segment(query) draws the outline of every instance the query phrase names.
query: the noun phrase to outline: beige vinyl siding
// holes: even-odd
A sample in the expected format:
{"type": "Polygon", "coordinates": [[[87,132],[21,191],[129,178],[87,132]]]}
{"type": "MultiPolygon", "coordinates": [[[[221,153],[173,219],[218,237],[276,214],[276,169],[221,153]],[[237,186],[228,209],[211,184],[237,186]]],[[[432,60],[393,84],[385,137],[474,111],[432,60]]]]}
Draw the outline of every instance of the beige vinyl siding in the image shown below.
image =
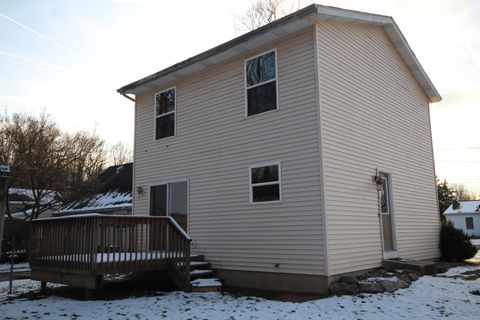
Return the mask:
{"type": "Polygon", "coordinates": [[[316,31],[318,53],[322,147],[328,248],[328,275],[381,266],[382,257],[381,240],[376,187],[372,180],[377,168],[392,175],[393,199],[399,258],[427,259],[439,256],[438,247],[439,218],[437,209],[428,103],[427,98],[388,39],[383,29],[375,26],[335,23],[318,23],[316,31]]]}
{"type": "Polygon", "coordinates": [[[294,36],[256,51],[241,55],[236,59],[217,66],[211,66],[208,70],[164,87],[176,86],[176,137],[154,141],[153,93],[165,88],[154,88],[149,92],[137,96],[135,119],[135,177],[134,188],[141,187],[145,190],[143,197],[135,196],[134,215],[149,214],[149,187],[166,181],[189,179],[189,233],[196,244],[193,252],[205,255],[214,268],[236,270],[279,272],[305,274],[324,274],[319,157],[319,141],[317,120],[313,33],[311,27],[294,36]],[[245,118],[244,59],[272,48],[277,49],[279,110],[245,118]],[[280,203],[249,204],[249,165],[281,161],[282,199],[280,203]]]}

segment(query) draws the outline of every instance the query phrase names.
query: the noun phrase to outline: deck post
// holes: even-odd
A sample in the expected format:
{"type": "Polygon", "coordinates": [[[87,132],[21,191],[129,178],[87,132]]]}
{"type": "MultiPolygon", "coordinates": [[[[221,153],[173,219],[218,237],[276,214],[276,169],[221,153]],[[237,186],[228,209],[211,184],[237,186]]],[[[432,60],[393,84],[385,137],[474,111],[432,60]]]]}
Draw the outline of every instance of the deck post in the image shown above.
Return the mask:
{"type": "Polygon", "coordinates": [[[84,300],[91,300],[92,296],[92,289],[86,288],[84,290],[84,300]]]}
{"type": "Polygon", "coordinates": [[[47,282],[45,281],[41,281],[41,287],[40,292],[42,295],[46,295],[47,291],[47,282]]]}

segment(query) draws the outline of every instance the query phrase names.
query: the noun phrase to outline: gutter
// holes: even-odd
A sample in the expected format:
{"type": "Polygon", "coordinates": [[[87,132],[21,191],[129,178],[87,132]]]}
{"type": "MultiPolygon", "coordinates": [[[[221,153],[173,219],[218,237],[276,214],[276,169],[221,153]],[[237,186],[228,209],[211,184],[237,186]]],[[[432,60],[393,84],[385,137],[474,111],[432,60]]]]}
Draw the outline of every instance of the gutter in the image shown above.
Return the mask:
{"type": "Polygon", "coordinates": [[[116,91],[126,98],[134,102],[136,102],[135,98],[133,98],[129,96],[125,93],[125,91],[119,89],[119,90],[116,91]]]}

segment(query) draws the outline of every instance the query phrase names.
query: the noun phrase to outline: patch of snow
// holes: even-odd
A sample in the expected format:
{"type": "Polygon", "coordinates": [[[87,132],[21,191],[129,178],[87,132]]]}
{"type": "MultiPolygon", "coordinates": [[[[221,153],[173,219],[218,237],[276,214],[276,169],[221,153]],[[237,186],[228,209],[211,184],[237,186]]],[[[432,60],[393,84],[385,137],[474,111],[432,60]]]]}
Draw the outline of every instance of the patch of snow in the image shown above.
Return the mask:
{"type": "Polygon", "coordinates": [[[470,242],[475,246],[480,246],[480,239],[471,239],[470,242]]]}
{"type": "Polygon", "coordinates": [[[89,211],[101,209],[109,209],[127,207],[131,207],[132,203],[132,194],[129,192],[109,191],[109,192],[98,194],[93,197],[85,199],[84,200],[68,204],[61,209],[56,212],[62,212],[62,213],[82,211],[89,211]]]}
{"type": "MultiPolygon", "coordinates": [[[[96,258],[95,262],[98,264],[110,262],[138,261],[153,260],[158,260],[170,258],[172,254],[176,257],[183,257],[183,252],[164,251],[158,250],[160,251],[138,252],[125,252],[97,253],[95,257],[96,258]]],[[[38,257],[38,259],[43,260],[72,260],[67,257],[77,257],[86,261],[90,261],[91,253],[79,255],[77,254],[73,255],[67,254],[50,256],[38,257]]]]}
{"type": "Polygon", "coordinates": [[[447,272],[439,274],[437,274],[437,276],[450,277],[458,276],[466,272],[474,271],[476,270],[480,270],[480,267],[476,266],[463,266],[461,267],[457,267],[449,269],[447,272]]]}
{"type": "MultiPolygon", "coordinates": [[[[242,320],[247,319],[278,320],[337,319],[365,319],[372,320],[387,319],[391,320],[404,319],[478,319],[480,307],[480,296],[469,293],[480,288],[480,279],[471,281],[441,277],[423,276],[409,287],[393,293],[374,294],[334,297],[299,303],[273,301],[255,297],[238,297],[223,293],[186,293],[182,292],[160,293],[155,296],[135,297],[106,301],[102,300],[88,301],[81,301],[54,296],[33,300],[18,298],[14,300],[7,300],[8,282],[0,282],[0,313],[4,319],[57,319],[61,318],[96,319],[180,319],[207,319],[211,320],[230,319],[242,320]]],[[[14,284],[14,292],[25,292],[31,290],[39,290],[40,283],[29,280],[16,280],[14,284]]],[[[459,274],[465,269],[461,267],[450,270],[452,274],[459,274]]],[[[480,271],[480,265],[472,268],[480,271]]]]}
{"type": "MultiPolygon", "coordinates": [[[[14,264],[14,272],[17,272],[30,271],[30,267],[28,263],[16,263],[18,264],[14,264]]],[[[11,265],[7,263],[5,264],[0,264],[0,273],[9,272],[10,272],[11,265]]]]}
{"type": "Polygon", "coordinates": [[[212,272],[212,270],[192,270],[191,273],[192,275],[196,275],[207,274],[212,272]]]}
{"type": "Polygon", "coordinates": [[[199,287],[211,287],[220,286],[222,285],[219,279],[215,278],[202,278],[198,279],[191,281],[192,286],[199,287]]]}
{"type": "Polygon", "coordinates": [[[473,214],[480,214],[480,201],[459,201],[460,206],[459,207],[459,208],[454,210],[453,208],[453,204],[448,207],[444,214],[450,215],[451,214],[460,214],[464,213],[473,214]]]}
{"type": "Polygon", "coordinates": [[[396,281],[399,280],[397,277],[370,277],[364,280],[358,281],[361,283],[367,283],[378,282],[386,280],[396,281]]]}
{"type": "MultiPolygon", "coordinates": [[[[78,215],[73,215],[57,217],[48,217],[35,219],[34,221],[51,220],[65,219],[82,218],[92,217],[103,216],[102,214],[96,213],[90,213],[86,214],[78,215]]],[[[107,214],[106,216],[108,216],[107,214]]]]}

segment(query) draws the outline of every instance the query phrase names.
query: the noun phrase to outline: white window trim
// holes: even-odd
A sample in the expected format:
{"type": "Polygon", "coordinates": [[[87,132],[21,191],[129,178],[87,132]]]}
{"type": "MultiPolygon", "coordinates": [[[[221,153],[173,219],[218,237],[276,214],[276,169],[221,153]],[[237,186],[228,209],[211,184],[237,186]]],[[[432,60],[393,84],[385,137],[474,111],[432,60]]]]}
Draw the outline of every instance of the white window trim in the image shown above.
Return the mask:
{"type": "Polygon", "coordinates": [[[281,161],[273,161],[275,162],[262,163],[249,166],[249,203],[252,205],[258,205],[267,204],[278,203],[282,201],[282,189],[281,166],[281,161]],[[265,201],[253,202],[253,187],[255,186],[276,185],[277,183],[279,186],[279,200],[265,201]],[[274,165],[278,165],[278,180],[269,182],[260,183],[256,183],[252,184],[252,169],[262,167],[271,166],[274,165]]]}
{"type": "Polygon", "coordinates": [[[253,117],[272,112],[279,110],[279,101],[278,78],[278,57],[277,50],[278,49],[274,48],[269,50],[247,58],[248,59],[244,59],[244,65],[243,69],[244,77],[244,102],[245,100],[244,106],[245,110],[244,111],[244,117],[247,118],[253,117]],[[254,88],[258,86],[273,82],[274,80],[276,83],[276,108],[265,112],[259,113],[252,115],[248,116],[248,89],[254,88]],[[275,78],[263,82],[259,84],[256,84],[251,86],[247,86],[247,71],[246,73],[247,62],[260,56],[267,54],[274,51],[275,57],[275,78]]]}
{"type": "Polygon", "coordinates": [[[153,110],[154,118],[154,128],[153,133],[155,142],[156,141],[163,141],[166,139],[173,138],[176,136],[177,124],[176,109],[176,105],[177,99],[176,94],[177,90],[175,86],[159,91],[154,94],[154,102],[153,106],[154,106],[153,110]],[[174,113],[174,134],[171,136],[166,137],[158,139],[156,137],[156,120],[157,118],[166,116],[171,114],[174,113]],[[158,115],[156,113],[156,108],[157,102],[156,97],[157,95],[167,91],[171,90],[174,89],[174,100],[175,98],[174,110],[158,115]]]}

